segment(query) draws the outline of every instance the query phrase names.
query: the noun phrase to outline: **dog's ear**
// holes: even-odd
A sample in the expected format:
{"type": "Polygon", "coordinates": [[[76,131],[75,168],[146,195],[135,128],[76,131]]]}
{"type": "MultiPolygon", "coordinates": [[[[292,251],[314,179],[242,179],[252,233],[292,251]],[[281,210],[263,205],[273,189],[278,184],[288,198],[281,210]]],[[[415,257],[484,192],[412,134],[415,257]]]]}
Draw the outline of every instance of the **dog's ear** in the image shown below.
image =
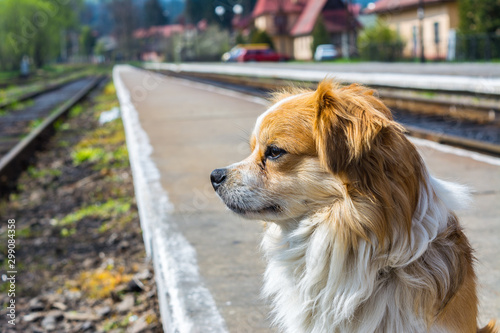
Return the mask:
{"type": "Polygon", "coordinates": [[[337,173],[347,170],[352,165],[358,163],[371,149],[375,138],[384,126],[385,111],[389,111],[384,107],[383,113],[375,110],[372,100],[378,101],[370,90],[356,85],[340,88],[330,80],[324,80],[319,84],[314,96],[315,100],[316,116],[314,124],[314,134],[318,153],[320,161],[330,172],[337,173]]]}

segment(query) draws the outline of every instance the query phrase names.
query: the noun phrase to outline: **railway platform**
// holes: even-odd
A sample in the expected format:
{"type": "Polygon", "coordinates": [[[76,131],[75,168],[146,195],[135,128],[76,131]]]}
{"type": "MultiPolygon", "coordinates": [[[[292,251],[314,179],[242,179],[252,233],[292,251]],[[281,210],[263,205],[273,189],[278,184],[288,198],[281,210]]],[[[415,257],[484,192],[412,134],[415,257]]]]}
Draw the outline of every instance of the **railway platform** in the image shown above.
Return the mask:
{"type": "Polygon", "coordinates": [[[216,63],[184,63],[180,64],[166,63],[145,63],[144,68],[152,70],[159,70],[177,72],[205,74],[213,74],[250,77],[319,82],[327,76],[332,77],[343,83],[358,83],[371,86],[421,90],[429,91],[462,92],[470,94],[491,95],[500,95],[500,66],[492,64],[397,64],[371,63],[335,65],[320,64],[294,64],[254,63],[250,64],[230,63],[226,64],[216,63]]]}
{"type": "MultiPolygon", "coordinates": [[[[262,230],[259,222],[243,220],[228,212],[213,192],[209,179],[210,172],[214,169],[240,160],[249,153],[248,138],[256,119],[266,108],[266,102],[262,99],[205,84],[160,75],[128,66],[116,66],[113,76],[121,106],[134,179],[135,188],[146,247],[153,258],[163,321],[166,331],[193,332],[273,332],[268,321],[269,307],[259,295],[264,267],[259,248],[262,230]]],[[[497,243],[500,229],[500,159],[446,146],[420,139],[412,139],[420,150],[432,173],[441,178],[466,184],[472,189],[474,202],[471,207],[458,212],[466,232],[476,250],[477,266],[480,288],[481,325],[491,318],[500,318],[500,248],[497,243]]]]}

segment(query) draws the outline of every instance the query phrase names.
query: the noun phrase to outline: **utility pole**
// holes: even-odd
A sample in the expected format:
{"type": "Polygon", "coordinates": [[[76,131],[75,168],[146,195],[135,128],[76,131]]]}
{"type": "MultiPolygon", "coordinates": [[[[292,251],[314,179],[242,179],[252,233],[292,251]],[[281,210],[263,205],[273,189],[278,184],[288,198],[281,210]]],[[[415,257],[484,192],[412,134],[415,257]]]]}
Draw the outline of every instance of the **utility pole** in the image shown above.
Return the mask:
{"type": "Polygon", "coordinates": [[[347,35],[345,38],[345,47],[343,47],[343,54],[345,50],[345,54],[342,55],[346,59],[350,59],[350,55],[352,51],[353,47],[352,46],[355,32],[354,25],[353,13],[351,12],[352,6],[352,0],[348,0],[344,3],[346,4],[347,24],[347,35]]]}
{"type": "Polygon", "coordinates": [[[423,63],[426,61],[424,51],[424,44],[423,29],[424,9],[424,5],[423,0],[419,0],[419,6],[417,11],[417,15],[419,20],[420,40],[420,62],[423,63]]]}
{"type": "Polygon", "coordinates": [[[287,32],[287,17],[284,9],[284,5],[283,0],[278,0],[278,10],[275,17],[275,21],[274,23],[279,37],[278,37],[280,41],[280,45],[281,51],[280,49],[278,53],[287,54],[286,49],[285,37],[287,32]]]}

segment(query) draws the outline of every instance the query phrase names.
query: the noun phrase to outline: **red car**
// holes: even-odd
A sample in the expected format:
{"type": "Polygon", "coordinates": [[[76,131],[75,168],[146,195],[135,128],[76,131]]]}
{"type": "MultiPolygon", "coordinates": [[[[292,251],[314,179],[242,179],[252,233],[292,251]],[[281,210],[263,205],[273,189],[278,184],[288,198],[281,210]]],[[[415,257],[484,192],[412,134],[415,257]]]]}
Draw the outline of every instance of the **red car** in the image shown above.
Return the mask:
{"type": "Polygon", "coordinates": [[[243,49],[237,58],[237,62],[251,62],[270,61],[268,62],[277,61],[286,61],[290,59],[290,57],[278,53],[271,49],[243,49]]]}

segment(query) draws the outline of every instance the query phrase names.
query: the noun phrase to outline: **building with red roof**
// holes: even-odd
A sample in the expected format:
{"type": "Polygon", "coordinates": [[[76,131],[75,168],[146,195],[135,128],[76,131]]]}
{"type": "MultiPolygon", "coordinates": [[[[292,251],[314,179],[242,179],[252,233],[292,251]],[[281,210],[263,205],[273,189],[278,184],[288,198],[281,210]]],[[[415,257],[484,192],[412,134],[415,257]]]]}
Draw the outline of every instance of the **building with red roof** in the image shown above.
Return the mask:
{"type": "Polygon", "coordinates": [[[300,60],[308,60],[312,59],[311,45],[313,40],[312,33],[315,25],[319,18],[323,19],[326,29],[330,35],[332,44],[340,51],[352,54],[355,50],[357,31],[360,27],[355,15],[356,10],[359,14],[359,8],[355,6],[346,6],[342,0],[258,0],[253,12],[254,25],[257,29],[266,31],[271,37],[278,52],[300,60]]]}
{"type": "MultiPolygon", "coordinates": [[[[133,36],[137,41],[140,51],[140,59],[146,61],[174,61],[172,51],[174,47],[174,38],[183,34],[188,30],[192,30],[196,28],[191,25],[171,24],[173,25],[154,26],[147,28],[141,28],[134,31],[133,36]]],[[[199,25],[203,25],[203,21],[199,21],[199,25]]]]}
{"type": "Polygon", "coordinates": [[[420,0],[388,0],[378,0],[364,12],[376,14],[388,23],[392,28],[396,30],[406,43],[403,53],[405,57],[421,57],[421,40],[423,40],[424,52],[425,59],[443,59],[447,57],[450,44],[450,35],[453,36],[458,26],[459,19],[458,10],[458,5],[456,0],[420,0]],[[423,13],[422,26],[421,28],[418,13],[420,5],[423,5],[423,13]],[[422,39],[420,35],[422,29],[422,39]]]}

